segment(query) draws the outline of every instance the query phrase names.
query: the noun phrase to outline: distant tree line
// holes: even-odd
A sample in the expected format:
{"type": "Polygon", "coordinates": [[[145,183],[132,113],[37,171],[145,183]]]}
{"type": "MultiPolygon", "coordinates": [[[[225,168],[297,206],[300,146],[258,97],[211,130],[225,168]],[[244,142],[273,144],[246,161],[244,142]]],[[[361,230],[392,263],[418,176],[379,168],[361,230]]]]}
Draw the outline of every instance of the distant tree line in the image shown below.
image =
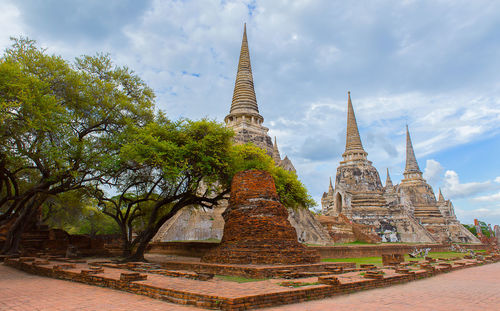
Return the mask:
{"type": "MultiPolygon", "coordinates": [[[[488,239],[491,235],[491,233],[487,224],[483,221],[480,221],[480,219],[478,222],[481,229],[481,231],[482,235],[488,237],[488,239]]],[[[464,223],[464,227],[468,229],[470,232],[476,236],[478,236],[478,234],[476,226],[472,224],[471,225],[465,224],[464,223]]]]}
{"type": "Polygon", "coordinates": [[[21,234],[41,221],[64,229],[93,234],[119,232],[123,238],[124,256],[129,260],[143,260],[146,246],[164,223],[184,207],[194,205],[210,209],[229,194],[231,177],[238,171],[249,169],[261,169],[269,171],[273,175],[281,200],[286,206],[309,208],[315,204],[295,174],[275,166],[273,160],[262,150],[252,145],[232,145],[234,132],[213,120],[171,120],[155,106],[155,93],[129,68],[116,66],[108,55],[82,56],[70,62],[57,55],[50,55],[33,41],[25,38],[17,38],[0,59],[0,229],[4,227],[2,254],[18,253],[21,234]]]}

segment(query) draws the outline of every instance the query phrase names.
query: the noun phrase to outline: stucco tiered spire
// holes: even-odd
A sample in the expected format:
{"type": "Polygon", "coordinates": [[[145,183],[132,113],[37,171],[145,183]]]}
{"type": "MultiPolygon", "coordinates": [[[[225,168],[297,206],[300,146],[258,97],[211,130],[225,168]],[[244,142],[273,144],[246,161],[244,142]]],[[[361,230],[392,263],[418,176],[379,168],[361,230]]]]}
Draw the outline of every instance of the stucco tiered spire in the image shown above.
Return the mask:
{"type": "Polygon", "coordinates": [[[277,165],[279,165],[281,161],[281,158],[278,146],[277,147],[277,143],[276,136],[274,137],[273,152],[272,157],[274,161],[277,165]]]}
{"type": "Polygon", "coordinates": [[[416,159],[408,127],[408,125],[406,125],[406,163],[405,170],[403,174],[405,177],[405,179],[416,178],[414,177],[421,178],[422,176],[422,172],[421,172],[416,159]]]}
{"type": "Polygon", "coordinates": [[[359,133],[355,115],[350,95],[350,92],[348,92],[348,100],[347,119],[346,142],[346,146],[344,154],[343,153],[344,163],[352,160],[366,160],[367,154],[363,148],[359,133]]]}
{"type": "Polygon", "coordinates": [[[333,195],[334,191],[334,190],[331,177],[330,176],[329,183],[328,195],[333,195]]]}
{"type": "Polygon", "coordinates": [[[386,188],[391,187],[393,187],[393,184],[391,179],[390,177],[389,170],[387,167],[387,176],[385,186],[386,188]]]}
{"type": "Polygon", "coordinates": [[[266,151],[269,156],[273,156],[273,143],[271,138],[268,134],[269,129],[263,126],[264,119],[259,113],[258,107],[255,94],[248,45],[246,29],[246,24],[244,28],[237,73],[236,78],[232,102],[229,114],[224,119],[226,126],[232,129],[235,133],[233,141],[238,144],[251,142],[266,151]]]}
{"type": "Polygon", "coordinates": [[[244,112],[249,113],[247,112],[258,114],[259,112],[255,93],[249,51],[246,30],[246,23],[244,29],[239,60],[238,68],[230,112],[231,114],[244,112]]]}
{"type": "Polygon", "coordinates": [[[358,150],[364,151],[361,141],[358,128],[352,103],[350,95],[350,92],[348,92],[348,109],[347,120],[346,143],[346,152],[351,151],[360,151],[358,150]]]}
{"type": "Polygon", "coordinates": [[[259,112],[254,86],[253,78],[250,59],[246,29],[246,25],[245,23],[237,72],[230,112],[225,118],[226,125],[235,129],[243,127],[245,124],[256,127],[261,127],[267,134],[267,128],[262,127],[263,119],[259,112]]]}

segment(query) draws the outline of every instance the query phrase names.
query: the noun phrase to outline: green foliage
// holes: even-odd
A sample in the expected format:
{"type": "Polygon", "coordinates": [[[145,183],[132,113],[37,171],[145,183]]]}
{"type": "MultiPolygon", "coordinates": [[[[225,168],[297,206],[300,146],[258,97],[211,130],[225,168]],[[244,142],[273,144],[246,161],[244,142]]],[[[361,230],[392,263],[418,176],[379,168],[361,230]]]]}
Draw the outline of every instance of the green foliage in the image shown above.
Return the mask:
{"type": "Polygon", "coordinates": [[[0,59],[0,191],[0,226],[15,215],[32,218],[37,207],[43,204],[46,219],[51,225],[75,233],[109,233],[118,230],[104,215],[111,216],[119,227],[119,231],[133,244],[146,245],[162,224],[183,207],[193,205],[211,207],[228,194],[232,177],[237,172],[250,169],[266,170],[273,176],[280,199],[289,208],[311,208],[315,203],[295,174],[275,166],[273,160],[262,150],[252,145],[232,146],[233,131],[214,121],[204,119],[199,121],[185,120],[171,121],[161,113],[154,114],[154,92],[129,68],[114,65],[109,55],[83,56],[70,63],[59,56],[48,54],[30,39],[13,39],[13,44],[0,59]],[[102,189],[111,189],[113,196],[105,193],[102,189]],[[132,242],[132,232],[137,233],[137,239],[132,242]]]}
{"type": "Polygon", "coordinates": [[[118,154],[108,163],[109,167],[108,171],[113,171],[112,179],[107,183],[117,189],[118,196],[109,197],[97,187],[93,193],[99,201],[99,206],[104,213],[114,219],[120,227],[121,232],[126,244],[125,256],[135,250],[134,256],[141,258],[146,245],[164,223],[185,206],[196,205],[211,207],[224,197],[228,190],[232,171],[230,150],[233,133],[219,123],[205,119],[198,121],[185,120],[171,121],[160,113],[155,119],[144,126],[129,127],[123,136],[123,143],[118,154]],[[138,234],[133,237],[132,232],[138,234]]]}
{"type": "MultiPolygon", "coordinates": [[[[491,235],[488,225],[483,221],[478,220],[479,225],[481,229],[481,233],[485,236],[489,238],[491,235]]],[[[465,226],[470,232],[476,236],[477,236],[477,229],[475,225],[470,225],[464,224],[464,228],[465,226]]]]}
{"type": "Polygon", "coordinates": [[[93,236],[101,234],[116,234],[120,233],[119,228],[115,222],[100,211],[100,210],[93,206],[86,206],[79,211],[79,217],[74,221],[61,228],[66,231],[70,234],[87,234],[93,236]]]}
{"type": "MultiPolygon", "coordinates": [[[[154,92],[128,68],[115,66],[108,55],[84,56],[73,62],[68,62],[59,56],[49,55],[32,40],[21,38],[13,39],[14,43],[8,48],[0,59],[0,149],[0,226],[15,217],[21,217],[10,230],[2,252],[16,252],[20,235],[44,201],[52,196],[101,182],[105,179],[109,179],[114,156],[119,153],[124,137],[129,127],[140,127],[152,120],[154,92]]],[[[92,225],[89,230],[94,231],[92,225]]]]}
{"type": "MultiPolygon", "coordinates": [[[[378,266],[382,266],[382,257],[360,257],[358,258],[325,258],[321,260],[324,262],[351,262],[355,263],[359,266],[361,264],[372,264],[378,266]]],[[[467,254],[462,253],[452,252],[429,252],[428,257],[435,258],[435,259],[440,258],[449,258],[462,257],[467,254]]],[[[405,257],[405,261],[409,261],[413,259],[406,254],[405,257]]]]}
{"type": "Polygon", "coordinates": [[[88,234],[92,236],[99,234],[114,234],[119,233],[119,228],[113,220],[105,215],[97,208],[95,200],[89,197],[82,191],[70,191],[48,198],[42,207],[42,213],[45,223],[52,228],[56,228],[64,230],[70,234],[88,234]]]}
{"type": "Polygon", "coordinates": [[[1,163],[0,168],[0,201],[3,206],[13,204],[11,200],[40,193],[45,195],[37,199],[41,200],[51,194],[60,193],[81,187],[83,184],[101,179],[105,174],[102,169],[112,155],[118,152],[117,147],[121,133],[130,125],[140,126],[152,118],[154,93],[144,83],[127,68],[114,66],[108,55],[84,56],[73,63],[68,62],[58,56],[48,55],[30,39],[14,39],[14,43],[0,59],[0,118],[2,125],[0,132],[1,163]]]}
{"type": "Polygon", "coordinates": [[[483,235],[489,238],[491,234],[489,230],[489,228],[487,224],[483,221],[478,221],[483,235]]]}
{"type": "Polygon", "coordinates": [[[463,224],[464,227],[470,231],[473,235],[477,236],[477,231],[475,226],[473,225],[463,224]]]}
{"type": "Polygon", "coordinates": [[[196,191],[202,179],[205,184],[211,186],[217,182],[228,183],[230,178],[230,156],[229,149],[231,145],[232,132],[217,122],[204,119],[199,121],[183,120],[173,122],[160,115],[155,122],[151,122],[142,128],[137,128],[129,134],[129,141],[121,148],[121,163],[133,163],[139,166],[149,166],[159,171],[166,185],[176,185],[182,180],[188,179],[192,182],[189,191],[196,191]]]}
{"type": "Polygon", "coordinates": [[[233,148],[233,175],[237,172],[252,169],[264,170],[269,172],[273,177],[280,200],[285,206],[293,208],[310,208],[317,205],[316,203],[308,193],[304,185],[300,182],[296,173],[288,171],[280,167],[276,166],[272,158],[268,155],[262,149],[257,147],[252,144],[234,145],[233,148]]]}

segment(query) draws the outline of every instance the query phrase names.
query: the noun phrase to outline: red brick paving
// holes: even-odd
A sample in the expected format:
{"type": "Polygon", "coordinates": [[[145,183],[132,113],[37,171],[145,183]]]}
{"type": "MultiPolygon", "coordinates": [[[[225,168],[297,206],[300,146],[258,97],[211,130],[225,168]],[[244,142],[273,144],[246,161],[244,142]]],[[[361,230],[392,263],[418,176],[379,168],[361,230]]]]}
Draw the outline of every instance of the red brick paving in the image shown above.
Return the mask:
{"type": "MultiPolygon", "coordinates": [[[[297,304],[265,309],[269,311],[274,310],[306,310],[310,311],[321,310],[388,310],[444,310],[448,311],[457,310],[500,310],[500,263],[465,269],[401,285],[355,293],[348,295],[297,304]]],[[[94,286],[36,276],[25,273],[6,266],[0,265],[0,310],[79,310],[83,311],[98,310],[176,310],[184,311],[201,309],[168,303],[146,297],[94,286]]],[[[258,284],[246,283],[249,289],[258,284]]]]}
{"type": "Polygon", "coordinates": [[[139,311],[144,310],[151,311],[156,310],[189,311],[202,309],[169,303],[147,297],[115,290],[66,281],[47,278],[29,274],[0,264],[0,311],[34,311],[38,310],[57,311],[61,310],[68,311],[87,311],[122,310],[139,311]]]}
{"type": "Polygon", "coordinates": [[[500,263],[486,265],[460,270],[417,281],[395,286],[360,292],[352,294],[308,302],[271,308],[261,309],[267,311],[287,310],[292,311],[296,310],[319,311],[329,310],[342,311],[378,310],[382,311],[401,310],[444,311],[467,310],[496,311],[500,310],[500,263]]]}

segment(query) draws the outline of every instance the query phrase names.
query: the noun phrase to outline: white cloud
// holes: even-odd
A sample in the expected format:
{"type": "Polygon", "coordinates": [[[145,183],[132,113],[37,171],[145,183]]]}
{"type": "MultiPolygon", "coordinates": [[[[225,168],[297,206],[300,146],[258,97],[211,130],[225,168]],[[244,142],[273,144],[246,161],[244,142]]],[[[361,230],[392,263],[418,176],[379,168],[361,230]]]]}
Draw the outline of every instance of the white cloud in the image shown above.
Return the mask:
{"type": "Polygon", "coordinates": [[[447,170],[445,173],[444,180],[443,192],[445,192],[448,197],[452,198],[460,198],[473,196],[480,193],[485,192],[492,190],[492,182],[490,181],[480,182],[460,183],[459,176],[455,171],[451,170],[447,170]]]}
{"type": "MultiPolygon", "coordinates": [[[[120,65],[127,65],[138,73],[157,92],[157,106],[173,119],[180,116],[192,118],[210,117],[222,120],[229,110],[236,72],[243,25],[246,20],[254,80],[259,108],[271,135],[276,135],[282,152],[289,155],[311,193],[316,197],[328,188],[328,176],[334,176],[345,143],[346,93],[350,89],[363,143],[371,160],[383,173],[388,166],[395,182],[404,168],[405,140],[404,124],[409,123],[417,159],[458,146],[490,138],[500,134],[500,66],[500,44],[497,25],[500,3],[485,1],[470,1],[458,6],[445,1],[431,4],[417,1],[360,2],[350,1],[260,1],[247,0],[239,1],[154,1],[134,9],[124,5],[126,15],[109,23],[100,14],[98,20],[108,33],[95,38],[102,29],[88,26],[81,14],[61,14],[65,19],[52,18],[63,7],[71,13],[75,6],[61,1],[50,2],[58,5],[39,4],[44,10],[39,12],[29,1],[15,0],[3,4],[0,13],[0,50],[8,46],[8,37],[23,34],[36,39],[52,53],[61,54],[68,58],[102,51],[109,52],[120,65]],[[61,32],[68,28],[78,35],[61,37],[49,27],[36,27],[28,12],[44,25],[50,20],[61,32]]],[[[491,186],[493,182],[461,183],[455,170],[444,176],[444,192],[451,197],[471,196],[491,186]]],[[[431,183],[439,183],[444,169],[436,160],[427,160],[424,177],[431,183]]],[[[79,1],[80,12],[92,12],[96,1],[79,1]]],[[[106,16],[117,17],[113,10],[107,10],[106,16]]],[[[466,172],[460,167],[453,167],[459,172],[466,172]]]]}
{"type": "Polygon", "coordinates": [[[439,182],[443,179],[442,175],[444,171],[444,167],[437,161],[432,159],[428,159],[426,162],[426,165],[423,176],[429,183],[433,185],[438,183],[439,182]]]}
{"type": "MultiPolygon", "coordinates": [[[[481,202],[493,202],[500,203],[500,192],[498,193],[497,193],[489,195],[481,196],[473,198],[473,200],[481,202]]],[[[500,207],[500,204],[498,204],[499,205],[500,207]]]]}
{"type": "Polygon", "coordinates": [[[500,208],[493,208],[478,208],[465,210],[460,208],[455,208],[455,211],[459,219],[465,219],[463,223],[469,223],[469,224],[473,223],[473,219],[477,219],[487,222],[485,223],[496,224],[500,223],[500,208]]]}
{"type": "Polygon", "coordinates": [[[3,3],[0,12],[0,48],[6,47],[10,45],[9,37],[11,36],[16,37],[23,34],[24,30],[24,26],[21,20],[21,13],[16,6],[12,4],[7,2],[8,3],[3,3]]]}

